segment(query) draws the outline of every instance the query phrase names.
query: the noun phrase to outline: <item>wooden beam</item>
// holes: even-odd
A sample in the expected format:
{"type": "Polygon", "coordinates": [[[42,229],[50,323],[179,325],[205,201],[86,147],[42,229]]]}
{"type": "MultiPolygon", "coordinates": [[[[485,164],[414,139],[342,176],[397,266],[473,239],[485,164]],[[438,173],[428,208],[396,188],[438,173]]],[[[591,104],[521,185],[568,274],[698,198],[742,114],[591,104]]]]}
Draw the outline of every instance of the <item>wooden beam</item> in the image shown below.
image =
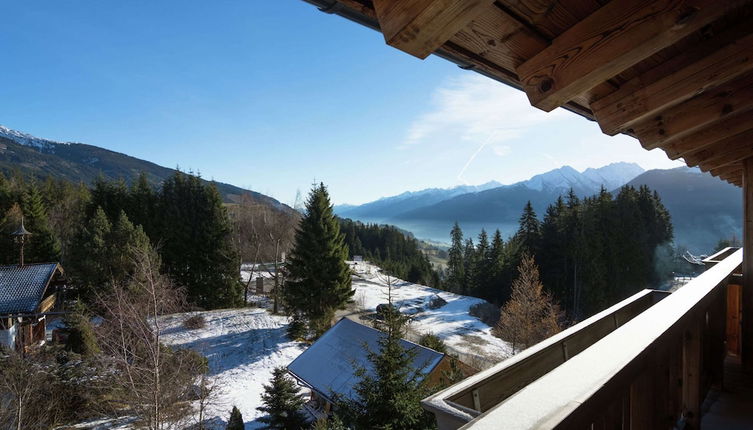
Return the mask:
{"type": "Polygon", "coordinates": [[[668,158],[675,159],[680,158],[686,154],[697,151],[712,144],[744,132],[750,129],[753,122],[753,110],[734,115],[729,116],[722,120],[688,135],[661,146],[667,154],[668,158]]]}
{"type": "Polygon", "coordinates": [[[489,5],[493,4],[493,0],[373,0],[374,8],[383,34],[387,44],[417,57],[423,59],[439,48],[465,26],[489,5]]]}
{"type": "Polygon", "coordinates": [[[753,318],[749,317],[753,314],[753,157],[743,161],[743,173],[742,177],[743,195],[743,265],[742,263],[743,277],[742,308],[742,339],[741,343],[742,347],[742,360],[744,368],[748,370],[753,370],[753,318]]]}
{"type": "Polygon", "coordinates": [[[710,124],[731,114],[747,110],[753,109],[753,72],[710,91],[705,92],[678,105],[669,108],[652,117],[638,122],[632,128],[644,148],[649,150],[710,124]]]}
{"type": "Polygon", "coordinates": [[[547,47],[550,42],[536,33],[528,26],[494,5],[488,5],[477,17],[452,37],[451,42],[467,49],[503,68],[513,71],[526,60],[547,47]]]}
{"type": "Polygon", "coordinates": [[[521,65],[517,71],[524,89],[533,105],[548,112],[580,94],[609,79],[723,16],[738,1],[698,0],[620,0],[610,2],[557,37],[550,46],[521,65]]]}
{"type": "MultiPolygon", "coordinates": [[[[753,70],[753,33],[735,40],[723,47],[693,62],[684,64],[680,61],[669,61],[674,67],[659,66],[657,71],[652,70],[634,78],[614,93],[594,102],[591,106],[595,113],[603,132],[612,135],[628,129],[637,122],[657,114],[665,109],[753,70]],[[660,69],[664,74],[658,73],[660,69]]],[[[712,40],[707,44],[714,45],[718,41],[712,40]]]]}
{"type": "Polygon", "coordinates": [[[702,170],[707,171],[712,168],[719,167],[739,161],[753,155],[753,124],[750,124],[751,129],[737,135],[724,139],[697,151],[683,155],[683,158],[688,166],[700,166],[702,170]]]}
{"type": "Polygon", "coordinates": [[[719,177],[720,179],[727,180],[732,178],[742,173],[742,166],[739,162],[738,164],[726,166],[715,169],[713,169],[709,172],[711,175],[719,177]]]}

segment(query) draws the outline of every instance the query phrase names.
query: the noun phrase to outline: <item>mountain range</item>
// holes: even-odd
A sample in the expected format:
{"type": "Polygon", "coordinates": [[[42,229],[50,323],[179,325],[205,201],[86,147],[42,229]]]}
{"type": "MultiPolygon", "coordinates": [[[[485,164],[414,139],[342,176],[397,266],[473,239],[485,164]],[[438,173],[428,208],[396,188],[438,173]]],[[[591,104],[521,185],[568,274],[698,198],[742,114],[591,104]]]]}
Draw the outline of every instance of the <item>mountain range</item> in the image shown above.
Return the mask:
{"type": "Polygon", "coordinates": [[[476,236],[481,229],[492,230],[499,228],[506,237],[515,232],[523,206],[530,201],[541,218],[547,206],[571,189],[580,197],[595,195],[603,187],[609,191],[617,191],[623,185],[645,185],[658,192],[672,217],[675,231],[675,243],[697,253],[710,252],[720,238],[740,237],[742,205],[740,189],[697,170],[684,167],[674,169],[645,171],[635,163],[618,162],[599,168],[591,168],[579,172],[569,165],[534,176],[527,180],[508,185],[485,184],[475,189],[467,186],[445,189],[433,189],[401,194],[358,206],[336,206],[335,210],[338,215],[368,222],[388,223],[413,232],[419,238],[440,242],[448,242],[450,228],[455,221],[459,222],[467,236],[476,236]]]}
{"type": "MultiPolygon", "coordinates": [[[[90,184],[100,175],[107,179],[114,180],[122,179],[129,183],[135,179],[143,172],[151,184],[156,186],[177,171],[151,162],[99,147],[82,143],[60,142],[40,138],[5,127],[0,125],[0,172],[7,174],[18,172],[28,177],[43,179],[50,176],[75,182],[90,184]]],[[[213,182],[222,196],[225,202],[235,202],[241,194],[249,194],[258,201],[280,209],[287,206],[266,195],[221,182],[213,182]]]]}

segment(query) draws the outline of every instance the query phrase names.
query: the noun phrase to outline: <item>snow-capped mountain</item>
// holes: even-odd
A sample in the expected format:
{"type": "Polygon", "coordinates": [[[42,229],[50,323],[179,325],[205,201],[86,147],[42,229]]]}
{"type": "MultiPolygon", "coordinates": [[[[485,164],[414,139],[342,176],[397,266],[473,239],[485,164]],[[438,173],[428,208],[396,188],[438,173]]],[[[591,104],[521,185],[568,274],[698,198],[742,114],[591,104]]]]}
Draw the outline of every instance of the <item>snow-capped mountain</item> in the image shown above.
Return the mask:
{"type": "Polygon", "coordinates": [[[462,185],[446,189],[436,188],[405,192],[395,196],[384,197],[372,202],[361,205],[339,205],[334,208],[337,215],[348,218],[375,220],[392,217],[402,212],[437,203],[460,195],[479,192],[498,187],[503,185],[496,181],[492,181],[479,185],[462,185]]]}
{"type": "Polygon", "coordinates": [[[0,124],[0,136],[22,145],[32,147],[45,152],[54,152],[57,145],[68,145],[71,143],[64,143],[36,137],[19,131],[8,128],[0,124]]]}
{"type": "MultiPolygon", "coordinates": [[[[553,198],[566,193],[571,189],[581,197],[598,193],[602,186],[611,191],[623,185],[645,171],[636,163],[619,162],[598,168],[589,168],[580,173],[569,165],[536,175],[527,180],[508,185],[503,185],[496,181],[474,186],[459,186],[447,189],[432,188],[413,192],[407,192],[394,196],[384,198],[358,206],[348,205],[337,206],[335,210],[338,215],[364,221],[382,221],[395,218],[404,219],[431,219],[437,216],[445,216],[447,209],[456,216],[461,215],[458,211],[466,209],[472,200],[489,198],[491,194],[506,196],[503,200],[517,213],[519,200],[533,199],[548,203],[553,198]]],[[[478,212],[472,216],[485,216],[485,212],[478,212]]]]}

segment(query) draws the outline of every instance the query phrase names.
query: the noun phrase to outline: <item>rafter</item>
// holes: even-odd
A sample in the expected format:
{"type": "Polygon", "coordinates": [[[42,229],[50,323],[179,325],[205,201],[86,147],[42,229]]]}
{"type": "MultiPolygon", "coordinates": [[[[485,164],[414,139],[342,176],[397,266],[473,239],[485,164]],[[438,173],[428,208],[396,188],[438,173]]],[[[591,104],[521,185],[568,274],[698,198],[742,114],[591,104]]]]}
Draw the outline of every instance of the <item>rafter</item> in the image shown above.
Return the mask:
{"type": "MultiPolygon", "coordinates": [[[[695,61],[683,64],[678,60],[668,62],[672,67],[662,65],[635,78],[621,87],[618,91],[592,103],[592,108],[604,133],[611,135],[624,131],[640,120],[656,115],[663,110],[753,70],[753,34],[739,39],[735,39],[721,48],[695,61]]],[[[714,46],[718,42],[712,39],[707,45],[714,46]]]]}
{"type": "Polygon", "coordinates": [[[392,46],[417,57],[423,59],[439,48],[454,35],[464,27],[489,5],[493,4],[493,0],[373,0],[374,7],[381,30],[387,43],[392,46]]]}
{"type": "Polygon", "coordinates": [[[716,176],[724,180],[728,180],[742,175],[742,165],[739,163],[734,165],[726,166],[714,169],[710,172],[713,176],[716,176]]]}
{"type": "Polygon", "coordinates": [[[689,35],[724,15],[738,1],[698,0],[621,0],[610,2],[557,37],[550,46],[518,67],[517,71],[524,89],[533,105],[546,111],[550,111],[663,49],[689,35]]]}
{"type": "Polygon", "coordinates": [[[753,72],[725,84],[711,91],[707,91],[680,104],[667,109],[655,116],[639,122],[632,127],[634,132],[645,149],[653,149],[717,121],[729,115],[753,109],[753,72]]]}
{"type": "Polygon", "coordinates": [[[727,117],[722,120],[688,135],[671,142],[661,147],[671,159],[678,159],[689,153],[695,152],[715,143],[747,131],[753,123],[753,110],[727,117]]]}
{"type": "Polygon", "coordinates": [[[753,150],[753,130],[748,131],[716,143],[703,150],[690,154],[685,155],[683,158],[689,166],[698,166],[704,171],[708,171],[720,167],[735,163],[749,157],[753,150]]]}

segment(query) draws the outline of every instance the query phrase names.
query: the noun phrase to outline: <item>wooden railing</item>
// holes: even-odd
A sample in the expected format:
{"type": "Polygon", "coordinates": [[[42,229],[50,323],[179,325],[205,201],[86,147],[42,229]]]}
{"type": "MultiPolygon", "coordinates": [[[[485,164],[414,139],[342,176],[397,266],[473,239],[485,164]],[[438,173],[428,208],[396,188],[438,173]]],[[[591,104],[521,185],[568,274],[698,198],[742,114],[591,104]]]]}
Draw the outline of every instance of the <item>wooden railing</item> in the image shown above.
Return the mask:
{"type": "Polygon", "coordinates": [[[534,366],[534,357],[560,344],[562,339],[548,341],[520,354],[494,368],[459,383],[425,400],[423,406],[436,413],[441,429],[455,428],[471,417],[462,429],[562,429],[621,428],[625,429],[674,428],[700,429],[701,404],[710,386],[721,383],[723,371],[727,284],[737,282],[736,275],[742,262],[742,251],[738,249],[680,289],[644,311],[543,375],[535,376],[549,365],[534,366]],[[504,394],[516,390],[517,383],[506,381],[500,371],[513,369],[516,365],[535,368],[529,375],[522,369],[506,376],[523,382],[527,379],[537,378],[511,394],[504,394]],[[506,385],[510,387],[498,390],[502,399],[495,406],[483,401],[483,393],[493,392],[493,385],[506,385]],[[468,404],[468,392],[473,402],[468,404]]]}
{"type": "Polygon", "coordinates": [[[521,389],[580,353],[667,296],[668,292],[653,290],[644,290],[627,299],[506,360],[426,399],[422,403],[423,407],[436,415],[440,430],[456,429],[502,402],[521,389]]]}

